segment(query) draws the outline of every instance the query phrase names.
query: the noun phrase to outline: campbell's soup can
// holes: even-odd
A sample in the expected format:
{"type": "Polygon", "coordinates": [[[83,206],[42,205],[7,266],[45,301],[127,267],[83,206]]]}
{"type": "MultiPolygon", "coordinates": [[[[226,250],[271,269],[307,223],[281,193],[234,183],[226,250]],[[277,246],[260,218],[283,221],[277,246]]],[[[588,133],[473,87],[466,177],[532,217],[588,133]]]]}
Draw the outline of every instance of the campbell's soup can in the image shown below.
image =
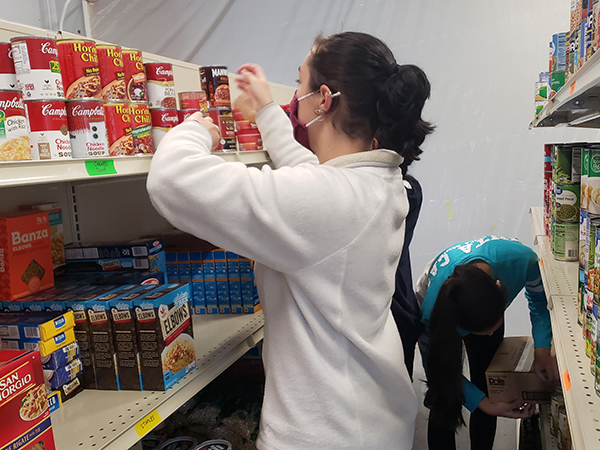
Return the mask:
{"type": "Polygon", "coordinates": [[[22,91],[24,99],[59,98],[64,98],[64,92],[56,40],[46,37],[17,37],[11,39],[12,54],[18,86],[22,91]]]}
{"type": "Polygon", "coordinates": [[[0,42],[0,89],[17,89],[17,83],[14,64],[12,56],[12,47],[10,43],[6,42],[0,42]]]}
{"type": "Polygon", "coordinates": [[[178,111],[174,109],[169,109],[163,108],[161,109],[153,109],[150,111],[152,124],[152,135],[155,148],[157,148],[161,140],[168,131],[179,123],[178,111]]]}
{"type": "Polygon", "coordinates": [[[187,91],[178,93],[179,104],[179,108],[182,110],[190,109],[197,110],[201,110],[207,114],[208,108],[208,101],[206,92],[201,90],[202,91],[187,91]]]}
{"type": "Polygon", "coordinates": [[[133,141],[131,121],[132,106],[127,102],[108,102],[104,104],[104,111],[107,131],[107,135],[109,146],[109,152],[110,156],[117,156],[134,155],[135,153],[133,141]]]}
{"type": "Polygon", "coordinates": [[[236,151],[235,127],[231,109],[227,107],[210,107],[208,110],[209,115],[212,119],[214,124],[219,126],[221,137],[219,144],[215,151],[236,151]]]}
{"type": "Polygon", "coordinates": [[[58,52],[65,95],[66,99],[100,97],[101,91],[101,86],[96,45],[94,41],[81,39],[66,39],[57,41],[58,52]]]}
{"type": "Polygon", "coordinates": [[[18,90],[0,90],[0,161],[19,160],[28,160],[32,159],[29,139],[28,134],[28,123],[22,93],[18,90]]]}
{"type": "Polygon", "coordinates": [[[109,149],[103,105],[102,99],[91,98],[89,99],[74,99],[66,101],[67,116],[72,155],[73,158],[88,158],[105,157],[109,156],[109,149]]]}
{"type": "Polygon", "coordinates": [[[154,146],[152,138],[152,124],[149,106],[146,102],[130,102],[131,114],[131,134],[132,134],[134,150],[135,154],[150,154],[154,153],[154,146]]]}
{"type": "Polygon", "coordinates": [[[43,99],[41,100],[26,100],[25,104],[30,126],[29,136],[31,149],[32,159],[40,160],[71,159],[71,146],[69,138],[67,114],[64,99],[48,100],[50,99],[43,99]]]}
{"type": "Polygon", "coordinates": [[[185,119],[191,115],[196,112],[203,112],[204,116],[208,115],[208,110],[206,113],[198,109],[187,109],[181,110],[181,109],[177,111],[179,122],[180,123],[184,121],[185,119]]]}
{"type": "Polygon", "coordinates": [[[146,76],[144,68],[143,59],[141,50],[133,49],[122,49],[123,66],[126,85],[127,99],[131,101],[148,101],[146,80],[146,76]]]}
{"type": "Polygon", "coordinates": [[[101,98],[105,100],[126,100],[127,96],[124,69],[123,67],[122,52],[121,47],[114,45],[97,45],[98,59],[98,64],[100,72],[101,88],[101,98]]]}
{"type": "Polygon", "coordinates": [[[239,151],[252,151],[263,150],[263,146],[261,134],[258,132],[253,133],[236,134],[236,138],[238,145],[239,151]]]}
{"type": "Polygon", "coordinates": [[[206,93],[208,98],[209,107],[231,107],[228,71],[227,66],[202,66],[199,68],[202,88],[206,93]]]}
{"type": "Polygon", "coordinates": [[[176,108],[176,102],[172,64],[159,62],[157,63],[148,63],[144,64],[146,72],[149,108],[157,108],[176,108]]]}

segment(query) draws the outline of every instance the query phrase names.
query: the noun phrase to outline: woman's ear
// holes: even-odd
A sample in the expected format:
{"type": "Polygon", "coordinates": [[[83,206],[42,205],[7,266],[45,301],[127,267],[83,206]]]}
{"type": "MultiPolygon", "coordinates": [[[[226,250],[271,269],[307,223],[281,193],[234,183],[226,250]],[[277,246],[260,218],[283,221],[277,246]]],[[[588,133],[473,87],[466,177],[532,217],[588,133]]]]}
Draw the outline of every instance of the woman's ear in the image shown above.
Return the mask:
{"type": "Polygon", "coordinates": [[[331,91],[329,87],[323,84],[321,86],[319,91],[320,95],[319,105],[318,107],[321,111],[326,112],[330,109],[332,101],[332,95],[331,91]]]}

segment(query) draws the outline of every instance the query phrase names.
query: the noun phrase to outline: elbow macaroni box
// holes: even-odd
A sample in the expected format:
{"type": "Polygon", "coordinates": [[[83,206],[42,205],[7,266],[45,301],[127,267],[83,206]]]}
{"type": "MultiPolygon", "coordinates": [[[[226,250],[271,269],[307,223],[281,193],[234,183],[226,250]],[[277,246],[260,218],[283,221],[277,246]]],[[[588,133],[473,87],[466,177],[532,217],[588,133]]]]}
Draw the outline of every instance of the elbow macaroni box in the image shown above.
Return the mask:
{"type": "Polygon", "coordinates": [[[241,280],[240,271],[240,257],[235,253],[227,251],[226,253],[228,278],[231,313],[236,314],[240,314],[243,312],[242,305],[241,280]]]}
{"type": "Polygon", "coordinates": [[[210,251],[202,252],[202,260],[204,283],[204,291],[207,314],[218,314],[217,287],[215,273],[215,269],[214,252],[210,251]]]}
{"type": "Polygon", "coordinates": [[[227,266],[226,254],[225,250],[216,250],[213,252],[214,256],[214,261],[216,285],[217,294],[218,312],[221,314],[231,314],[230,299],[227,266]]]}
{"type": "Polygon", "coordinates": [[[196,359],[193,335],[193,328],[190,311],[190,284],[169,284],[158,288],[146,295],[134,300],[137,331],[140,349],[142,378],[144,390],[167,390],[196,367],[196,359]]]}
{"type": "Polygon", "coordinates": [[[555,388],[554,386],[547,386],[532,370],[534,359],[534,343],[532,337],[505,337],[495,354],[486,372],[486,378],[488,390],[488,396],[491,402],[511,402],[515,400],[537,403],[549,403],[551,395],[555,388]]]}
{"type": "Polygon", "coordinates": [[[202,252],[192,252],[190,255],[191,283],[191,288],[193,303],[193,310],[195,314],[206,314],[206,305],[204,289],[204,280],[203,271],[202,252]]]}
{"type": "Polygon", "coordinates": [[[177,253],[173,252],[166,252],[166,271],[167,283],[179,283],[179,271],[177,257],[177,253]]]}
{"type": "Polygon", "coordinates": [[[54,280],[48,212],[31,212],[6,214],[0,217],[0,300],[7,301],[15,300],[54,286],[54,280]]]}

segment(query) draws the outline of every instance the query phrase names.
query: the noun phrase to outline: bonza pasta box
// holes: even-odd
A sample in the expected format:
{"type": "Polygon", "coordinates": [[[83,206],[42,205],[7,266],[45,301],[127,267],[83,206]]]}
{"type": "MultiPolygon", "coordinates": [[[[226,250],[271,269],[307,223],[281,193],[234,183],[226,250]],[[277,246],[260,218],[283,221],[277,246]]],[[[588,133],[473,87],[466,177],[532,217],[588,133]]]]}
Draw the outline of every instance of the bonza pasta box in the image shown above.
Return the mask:
{"type": "Polygon", "coordinates": [[[0,352],[0,424],[0,448],[5,449],[34,450],[42,449],[47,450],[56,450],[54,442],[45,384],[39,352],[5,350],[0,352]]]}

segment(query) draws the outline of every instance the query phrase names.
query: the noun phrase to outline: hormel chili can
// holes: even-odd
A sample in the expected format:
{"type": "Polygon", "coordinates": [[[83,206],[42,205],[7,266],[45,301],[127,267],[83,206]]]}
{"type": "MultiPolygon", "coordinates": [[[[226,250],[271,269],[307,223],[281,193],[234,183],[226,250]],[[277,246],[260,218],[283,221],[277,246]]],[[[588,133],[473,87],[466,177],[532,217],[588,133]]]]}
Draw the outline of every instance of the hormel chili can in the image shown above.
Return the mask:
{"type": "Polygon", "coordinates": [[[50,100],[42,99],[44,100],[26,100],[25,104],[29,120],[30,128],[29,138],[31,147],[32,159],[37,160],[71,159],[71,146],[69,138],[67,114],[64,99],[50,100]]]}
{"type": "Polygon", "coordinates": [[[231,107],[229,84],[228,71],[226,66],[202,66],[199,68],[202,87],[208,97],[209,107],[217,107],[222,106],[231,107]]]}
{"type": "Polygon", "coordinates": [[[18,86],[22,90],[24,99],[59,98],[64,98],[63,84],[56,41],[47,37],[28,37],[17,37],[11,39],[12,54],[18,86]]]}
{"type": "Polygon", "coordinates": [[[122,54],[127,96],[128,100],[135,101],[148,101],[146,81],[146,76],[143,63],[142,52],[136,49],[122,49],[122,54]]]}
{"type": "Polygon", "coordinates": [[[197,110],[201,110],[207,114],[208,108],[208,102],[207,95],[205,91],[186,91],[184,92],[179,92],[178,95],[179,103],[179,107],[181,110],[192,109],[197,110]]]}
{"type": "Polygon", "coordinates": [[[65,98],[69,99],[78,98],[83,98],[100,97],[101,85],[98,63],[98,57],[95,42],[90,40],[76,39],[68,39],[58,41],[57,45],[65,94],[65,98]]]}
{"type": "Polygon", "coordinates": [[[176,104],[174,83],[172,63],[148,63],[144,64],[146,72],[148,96],[149,108],[176,108],[176,104]]]}
{"type": "Polygon", "coordinates": [[[236,134],[237,143],[240,151],[251,151],[262,150],[263,146],[261,134],[257,130],[253,133],[236,134]]]}
{"type": "Polygon", "coordinates": [[[97,45],[98,57],[98,62],[100,73],[100,78],[102,87],[101,92],[101,98],[105,100],[127,100],[126,85],[123,64],[121,47],[114,45],[97,45]]]}
{"type": "MultiPolygon", "coordinates": [[[[177,114],[179,119],[179,123],[183,122],[185,119],[191,115],[196,112],[200,112],[202,110],[196,109],[185,109],[181,110],[181,109],[177,111],[177,114]]],[[[204,116],[208,115],[208,113],[203,113],[204,116]]]]}
{"type": "Polygon", "coordinates": [[[213,123],[219,126],[221,137],[219,144],[215,151],[236,151],[235,127],[231,109],[227,107],[211,107],[208,109],[209,115],[213,119],[213,123]]]}
{"type": "Polygon", "coordinates": [[[133,155],[135,154],[133,141],[133,137],[131,132],[132,128],[131,124],[132,120],[131,116],[132,108],[128,102],[108,102],[104,104],[104,109],[109,147],[109,152],[110,156],[116,156],[133,155]]]}
{"type": "Polygon", "coordinates": [[[31,159],[31,152],[28,134],[28,126],[22,93],[17,90],[0,90],[0,161],[15,160],[27,160],[31,159]]]}
{"type": "Polygon", "coordinates": [[[69,133],[73,158],[88,158],[105,157],[109,156],[109,150],[103,105],[102,100],[94,98],[88,99],[74,99],[66,101],[67,114],[69,133]]]}
{"type": "Polygon", "coordinates": [[[146,102],[130,102],[131,114],[131,132],[133,139],[133,143],[135,154],[150,154],[154,153],[154,144],[152,138],[152,124],[149,106],[146,102]]]}
{"type": "Polygon", "coordinates": [[[12,58],[12,48],[10,43],[4,42],[0,42],[0,89],[17,89],[17,83],[13,59],[12,58]]]}
{"type": "Polygon", "coordinates": [[[152,136],[155,147],[158,147],[159,143],[165,134],[179,123],[178,111],[174,109],[169,109],[163,108],[161,109],[154,109],[150,110],[152,123],[152,136]]]}

